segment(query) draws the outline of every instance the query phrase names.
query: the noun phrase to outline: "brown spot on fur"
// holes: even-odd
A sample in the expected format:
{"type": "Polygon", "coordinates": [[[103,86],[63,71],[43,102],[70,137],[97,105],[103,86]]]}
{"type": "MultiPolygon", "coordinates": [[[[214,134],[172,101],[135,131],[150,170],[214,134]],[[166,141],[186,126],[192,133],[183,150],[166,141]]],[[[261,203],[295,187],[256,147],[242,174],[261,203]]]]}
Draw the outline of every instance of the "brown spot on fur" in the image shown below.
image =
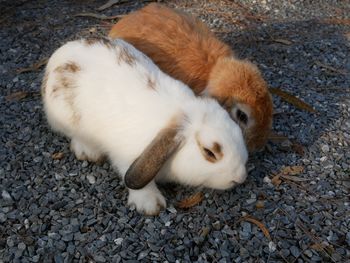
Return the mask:
{"type": "Polygon", "coordinates": [[[152,79],[150,78],[152,77],[148,77],[147,82],[147,87],[153,90],[156,90],[156,84],[154,80],[152,79]]]}
{"type": "Polygon", "coordinates": [[[81,70],[80,66],[77,63],[73,62],[68,62],[62,65],[57,67],[54,71],[58,73],[74,73],[81,70]]]}
{"type": "Polygon", "coordinates": [[[48,72],[45,70],[44,76],[42,81],[41,90],[41,95],[43,98],[46,94],[46,91],[48,79],[48,72]]]}
{"type": "Polygon", "coordinates": [[[84,39],[85,44],[90,45],[100,44],[105,46],[109,48],[113,48],[113,46],[110,40],[106,38],[102,37],[90,37],[86,39],[84,39]]]}
{"type": "Polygon", "coordinates": [[[214,142],[212,149],[212,150],[215,154],[219,156],[219,160],[220,159],[222,158],[224,154],[222,152],[222,148],[220,144],[216,142],[214,142]]]}
{"type": "Polygon", "coordinates": [[[117,56],[118,64],[120,64],[124,62],[131,66],[134,66],[136,63],[136,58],[131,54],[127,48],[123,46],[119,46],[119,52],[117,56]]]}
{"type": "Polygon", "coordinates": [[[178,117],[177,117],[170,121],[169,125],[160,131],[152,141],[135,161],[131,165],[126,173],[125,178],[125,183],[128,188],[135,189],[139,189],[143,187],[149,183],[155,177],[162,167],[163,165],[171,156],[181,144],[184,138],[180,137],[179,134],[180,127],[178,117]]]}
{"type": "Polygon", "coordinates": [[[74,90],[77,84],[76,83],[75,74],[81,70],[80,66],[73,62],[68,62],[56,68],[54,71],[57,75],[57,82],[53,85],[51,96],[57,96],[62,95],[71,110],[72,114],[71,117],[71,121],[73,125],[77,125],[80,121],[81,117],[80,113],[77,110],[75,104],[75,95],[74,90]]]}
{"type": "Polygon", "coordinates": [[[216,142],[214,142],[213,146],[210,148],[204,147],[202,143],[200,141],[198,134],[196,134],[195,137],[197,144],[200,149],[202,154],[206,160],[212,163],[214,163],[222,159],[224,155],[222,152],[222,148],[220,144],[216,142]]]}

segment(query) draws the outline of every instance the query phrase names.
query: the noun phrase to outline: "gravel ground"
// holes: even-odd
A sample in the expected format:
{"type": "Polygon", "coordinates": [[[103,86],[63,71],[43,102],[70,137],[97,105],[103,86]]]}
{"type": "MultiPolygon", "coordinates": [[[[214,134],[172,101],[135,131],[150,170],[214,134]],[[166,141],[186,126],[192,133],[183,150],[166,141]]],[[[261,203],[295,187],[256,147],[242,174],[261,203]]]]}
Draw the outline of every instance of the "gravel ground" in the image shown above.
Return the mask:
{"type": "MultiPolygon", "coordinates": [[[[230,1],[165,1],[167,5],[181,8],[200,17],[222,38],[232,46],[240,57],[248,58],[258,64],[270,86],[280,88],[301,98],[315,108],[318,113],[310,113],[297,108],[274,96],[275,112],[274,131],[289,137],[279,142],[270,142],[264,151],[252,155],[249,162],[250,176],[246,183],[238,188],[223,192],[204,189],[204,201],[188,210],[177,208],[176,203],[198,190],[174,186],[163,186],[169,207],[157,217],[144,217],[125,206],[127,194],[117,175],[108,164],[98,165],[77,161],[71,153],[66,139],[50,131],[43,115],[39,91],[43,70],[18,74],[15,69],[26,67],[48,56],[58,47],[69,39],[91,34],[104,34],[111,21],[82,17],[73,17],[75,13],[86,12],[97,13],[96,8],[105,1],[29,1],[0,1],[0,93],[0,193],[0,262],[195,262],[350,262],[350,131],[350,61],[350,33],[349,20],[350,8],[347,1],[260,1],[252,0],[230,1]],[[303,171],[294,178],[270,181],[286,166],[303,166],[303,171]]],[[[103,11],[105,15],[123,14],[143,6],[142,1],[129,1],[103,11]]]]}

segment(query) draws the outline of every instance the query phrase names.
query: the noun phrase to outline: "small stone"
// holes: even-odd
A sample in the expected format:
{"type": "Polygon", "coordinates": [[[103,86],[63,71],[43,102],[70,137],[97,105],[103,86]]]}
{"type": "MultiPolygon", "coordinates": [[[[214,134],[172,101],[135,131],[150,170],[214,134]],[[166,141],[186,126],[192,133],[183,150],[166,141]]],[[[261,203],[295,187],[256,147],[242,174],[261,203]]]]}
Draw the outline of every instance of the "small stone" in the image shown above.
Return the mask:
{"type": "Polygon", "coordinates": [[[3,199],[8,201],[12,201],[12,198],[10,194],[5,190],[3,190],[2,193],[2,197],[3,199]]]}
{"type": "Polygon", "coordinates": [[[56,173],[55,174],[55,179],[59,181],[59,180],[63,180],[64,178],[64,176],[60,174],[56,173]]]}
{"type": "Polygon", "coordinates": [[[95,184],[96,183],[96,179],[95,176],[94,176],[90,174],[86,176],[86,177],[90,184],[95,184]]]}
{"type": "Polygon", "coordinates": [[[149,251],[143,251],[139,253],[137,260],[139,261],[145,258],[149,253],[149,251]]]}
{"type": "Polygon", "coordinates": [[[311,250],[308,249],[304,251],[304,254],[310,258],[311,258],[313,254],[311,250]]]}
{"type": "Polygon", "coordinates": [[[246,202],[248,205],[252,204],[257,200],[255,199],[249,198],[251,199],[247,199],[246,202]]]}
{"type": "Polygon", "coordinates": [[[221,225],[219,220],[217,221],[215,221],[212,225],[215,230],[220,230],[221,229],[221,225]]]}
{"type": "Polygon", "coordinates": [[[284,248],[280,250],[281,253],[284,258],[285,256],[285,258],[289,256],[290,254],[290,253],[289,249],[284,248]]]}
{"type": "Polygon", "coordinates": [[[322,152],[327,153],[329,152],[329,146],[326,144],[322,145],[321,148],[322,152]]]}
{"type": "Polygon", "coordinates": [[[60,240],[61,236],[57,233],[53,232],[49,232],[48,235],[48,237],[53,239],[56,240],[60,240]]]}
{"type": "Polygon", "coordinates": [[[243,222],[242,224],[243,230],[243,232],[251,233],[251,224],[247,222],[243,222]]]}
{"type": "Polygon", "coordinates": [[[96,262],[101,262],[102,263],[106,262],[106,259],[101,255],[96,255],[93,257],[96,262]]]}
{"type": "Polygon", "coordinates": [[[14,246],[14,241],[10,236],[7,240],[7,246],[12,247],[14,246]]]}
{"type": "Polygon", "coordinates": [[[324,156],[320,158],[320,162],[324,162],[328,159],[326,158],[328,157],[324,156]]]}
{"type": "Polygon", "coordinates": [[[276,244],[272,241],[270,241],[268,247],[269,245],[269,252],[273,252],[276,251],[276,244]]]}
{"type": "Polygon", "coordinates": [[[32,261],[36,263],[37,261],[38,263],[40,259],[40,255],[36,255],[32,257],[32,261]]]}
{"type": "Polygon", "coordinates": [[[67,234],[63,236],[62,235],[62,240],[66,242],[72,241],[73,239],[73,235],[74,234],[71,233],[67,234]]]}
{"type": "Polygon", "coordinates": [[[291,246],[290,249],[291,254],[296,258],[299,257],[300,253],[300,250],[295,246],[291,246]]]}
{"type": "Polygon", "coordinates": [[[64,261],[63,257],[61,256],[63,255],[57,254],[54,256],[54,262],[57,263],[63,263],[64,261]]]}
{"type": "Polygon", "coordinates": [[[19,250],[25,250],[26,249],[26,245],[22,242],[20,242],[17,247],[19,250]]]}
{"type": "Polygon", "coordinates": [[[263,179],[263,182],[266,183],[270,184],[271,183],[271,179],[267,176],[266,175],[263,179]]]}
{"type": "Polygon", "coordinates": [[[118,246],[120,246],[122,243],[124,239],[122,238],[118,238],[114,240],[114,243],[118,246]]]}
{"type": "Polygon", "coordinates": [[[246,248],[242,247],[240,249],[240,255],[242,258],[246,258],[249,257],[249,252],[246,248]]]}
{"type": "Polygon", "coordinates": [[[176,208],[175,207],[171,205],[172,206],[170,206],[166,209],[171,213],[176,214],[177,212],[176,208]]]}
{"type": "Polygon", "coordinates": [[[6,214],[2,213],[0,213],[0,223],[4,223],[7,219],[7,218],[6,214]]]}

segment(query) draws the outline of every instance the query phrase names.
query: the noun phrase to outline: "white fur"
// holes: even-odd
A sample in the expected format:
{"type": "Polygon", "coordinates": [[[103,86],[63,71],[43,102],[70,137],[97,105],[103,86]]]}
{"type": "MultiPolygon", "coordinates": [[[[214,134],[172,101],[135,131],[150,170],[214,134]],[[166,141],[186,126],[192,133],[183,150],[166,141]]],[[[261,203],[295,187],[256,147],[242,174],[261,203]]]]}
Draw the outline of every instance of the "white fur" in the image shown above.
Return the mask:
{"type": "MultiPolygon", "coordinates": [[[[158,174],[156,180],[174,181],[188,185],[209,187],[219,189],[226,189],[244,181],[246,177],[245,166],[248,156],[240,128],[233,122],[226,111],[222,109],[216,101],[206,98],[196,98],[192,91],[181,82],[171,78],[159,70],[157,66],[143,54],[127,43],[121,40],[113,40],[113,48],[100,43],[88,44],[82,40],[67,43],[56,51],[49,60],[46,70],[48,80],[43,100],[47,118],[52,128],[64,134],[72,139],[72,148],[78,157],[95,160],[103,154],[107,155],[123,177],[131,164],[142,152],[162,128],[166,126],[173,117],[184,113],[186,117],[181,132],[186,138],[184,145],[169,159],[158,174]],[[53,91],[61,79],[56,69],[68,62],[75,62],[81,69],[69,75],[75,82],[74,88],[53,91]],[[223,146],[224,158],[216,163],[210,163],[202,155],[195,139],[196,133],[202,144],[211,147],[215,141],[223,146]],[[118,63],[117,59],[123,47],[136,58],[136,66],[124,62],[118,63]],[[79,116],[79,122],[72,124],[73,109],[79,116]],[[155,91],[147,86],[149,77],[155,85],[155,91]],[[67,102],[68,96],[71,101],[67,102]]],[[[149,214],[158,213],[161,206],[165,206],[165,200],[153,181],[142,190],[130,190],[129,204],[134,204],[139,212],[149,214]]]]}

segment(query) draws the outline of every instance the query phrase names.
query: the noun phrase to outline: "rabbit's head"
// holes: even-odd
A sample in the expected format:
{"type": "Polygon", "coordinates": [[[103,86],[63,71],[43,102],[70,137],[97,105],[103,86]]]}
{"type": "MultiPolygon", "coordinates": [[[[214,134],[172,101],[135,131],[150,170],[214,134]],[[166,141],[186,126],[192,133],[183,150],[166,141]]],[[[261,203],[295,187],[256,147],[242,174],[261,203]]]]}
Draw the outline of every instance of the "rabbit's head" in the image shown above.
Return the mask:
{"type": "Polygon", "coordinates": [[[241,131],[238,125],[234,123],[228,114],[221,108],[217,102],[211,99],[200,99],[195,103],[184,105],[183,113],[176,117],[169,126],[160,131],[154,140],[144,151],[141,155],[130,167],[125,176],[125,182],[128,187],[134,189],[142,188],[158,174],[158,178],[176,182],[192,186],[202,186],[217,189],[227,189],[244,182],[246,178],[247,174],[245,166],[248,158],[248,154],[246,149],[241,131]]]}
{"type": "Polygon", "coordinates": [[[204,95],[215,97],[242,129],[247,146],[250,152],[256,150],[264,146],[271,129],[273,108],[272,99],[267,87],[267,85],[256,66],[248,61],[240,60],[230,57],[225,57],[218,60],[211,73],[207,89],[204,91],[204,95]]]}

